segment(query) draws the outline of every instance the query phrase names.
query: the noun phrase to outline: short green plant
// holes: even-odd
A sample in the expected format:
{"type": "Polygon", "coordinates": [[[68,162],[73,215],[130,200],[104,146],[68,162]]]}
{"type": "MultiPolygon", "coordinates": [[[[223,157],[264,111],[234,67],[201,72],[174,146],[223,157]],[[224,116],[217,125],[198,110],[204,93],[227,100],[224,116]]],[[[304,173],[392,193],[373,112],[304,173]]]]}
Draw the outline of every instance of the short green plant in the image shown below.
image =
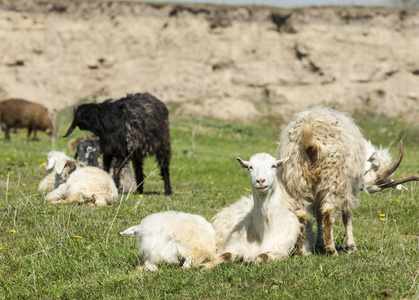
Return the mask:
{"type": "MultiPolygon", "coordinates": [[[[146,176],[150,175],[145,184],[145,194],[120,195],[118,202],[107,207],[92,208],[84,205],[51,205],[44,202],[44,193],[37,191],[37,185],[46,174],[43,168],[47,154],[51,149],[51,140],[43,133],[38,134],[42,141],[26,143],[24,130],[12,135],[12,141],[7,143],[0,139],[0,299],[379,299],[387,297],[416,299],[419,295],[419,183],[408,183],[409,191],[390,190],[374,195],[361,194],[360,205],[354,212],[354,232],[359,251],[352,253],[339,252],[339,257],[331,257],[320,254],[291,257],[282,261],[266,263],[258,266],[239,263],[229,263],[204,272],[194,269],[184,270],[176,266],[161,266],[157,272],[143,272],[136,269],[138,262],[135,237],[122,237],[118,233],[135,224],[149,214],[166,210],[176,210],[203,215],[209,220],[221,209],[249,192],[248,174],[236,165],[235,157],[239,156],[245,159],[258,152],[275,153],[277,140],[280,130],[278,125],[246,125],[207,119],[200,120],[198,127],[191,126],[190,119],[171,119],[171,135],[173,154],[171,165],[171,176],[174,193],[172,197],[163,196],[163,183],[156,171],[157,165],[152,157],[146,160],[144,171],[146,176]],[[194,130],[194,156],[190,155],[192,130],[194,130]]],[[[396,175],[400,177],[419,173],[419,140],[416,132],[396,119],[386,119],[374,124],[364,120],[359,123],[366,137],[384,145],[392,145],[391,152],[396,156],[398,139],[403,136],[405,144],[405,157],[396,175]],[[389,128],[384,133],[378,128],[389,128]]],[[[59,113],[60,132],[55,141],[56,150],[67,152],[68,139],[61,138],[72,117],[66,117],[70,110],[59,113]]],[[[338,248],[344,246],[344,229],[336,215],[335,240],[338,248]]],[[[87,135],[87,132],[75,131],[73,137],[87,135]]]]}

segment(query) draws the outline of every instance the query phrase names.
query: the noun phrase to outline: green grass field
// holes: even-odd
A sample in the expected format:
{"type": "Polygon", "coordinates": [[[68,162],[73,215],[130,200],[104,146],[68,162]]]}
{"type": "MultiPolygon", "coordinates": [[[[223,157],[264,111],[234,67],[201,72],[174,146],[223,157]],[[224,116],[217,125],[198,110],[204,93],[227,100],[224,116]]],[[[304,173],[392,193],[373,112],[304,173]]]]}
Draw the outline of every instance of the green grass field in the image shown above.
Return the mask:
{"type": "MultiPolygon", "coordinates": [[[[26,143],[26,129],[12,135],[12,142],[6,143],[1,135],[0,147],[0,299],[379,299],[384,298],[405,299],[419,299],[419,186],[417,182],[407,184],[409,191],[388,190],[374,195],[360,194],[361,204],[354,212],[354,233],[359,251],[352,253],[340,252],[338,257],[331,257],[321,254],[291,257],[282,261],[266,263],[258,266],[239,263],[228,263],[204,272],[194,269],[185,270],[176,266],[161,266],[157,272],[143,272],[135,269],[138,262],[135,237],[119,236],[120,231],[139,223],[142,218],[154,212],[176,210],[203,215],[209,220],[221,209],[248,193],[249,183],[248,174],[237,165],[234,158],[239,156],[246,160],[257,151],[275,154],[276,142],[281,126],[273,121],[269,124],[252,126],[206,119],[199,122],[182,119],[171,119],[171,136],[173,155],[171,165],[171,179],[174,193],[172,197],[165,197],[157,166],[152,157],[146,161],[145,174],[149,176],[145,184],[145,194],[120,195],[118,203],[107,207],[93,208],[81,205],[50,205],[44,202],[44,194],[37,191],[37,185],[46,174],[42,166],[53,143],[44,133],[38,133],[42,141],[26,143]]],[[[380,119],[373,122],[359,115],[359,125],[364,129],[364,135],[378,145],[390,146],[393,156],[397,155],[399,138],[405,141],[405,157],[395,178],[419,173],[419,129],[413,129],[396,119],[380,119]]],[[[335,226],[335,241],[338,247],[344,246],[344,230],[338,214],[335,226]]],[[[62,137],[72,117],[68,110],[59,114],[60,133],[62,137]]],[[[57,136],[54,149],[67,152],[68,139],[57,136]]],[[[70,138],[82,136],[88,132],[75,131],[70,138]]]]}

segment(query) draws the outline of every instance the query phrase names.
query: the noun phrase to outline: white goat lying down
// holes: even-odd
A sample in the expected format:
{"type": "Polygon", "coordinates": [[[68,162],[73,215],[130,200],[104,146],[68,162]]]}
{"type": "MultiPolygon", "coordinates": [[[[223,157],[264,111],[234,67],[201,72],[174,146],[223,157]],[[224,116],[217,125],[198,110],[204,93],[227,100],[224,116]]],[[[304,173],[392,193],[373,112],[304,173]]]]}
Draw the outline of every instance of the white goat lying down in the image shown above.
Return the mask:
{"type": "Polygon", "coordinates": [[[157,270],[157,264],[162,263],[179,264],[184,268],[188,268],[193,265],[198,266],[205,261],[214,259],[216,255],[215,237],[215,233],[212,225],[201,216],[182,212],[167,211],[153,214],[148,216],[142,220],[140,224],[129,228],[119,234],[124,235],[137,235],[138,244],[141,261],[139,268],[144,268],[151,271],[157,270]]]}
{"type": "Polygon", "coordinates": [[[250,161],[244,161],[238,157],[237,160],[241,167],[249,171],[253,197],[243,197],[237,202],[225,208],[214,217],[212,222],[216,232],[218,258],[203,265],[203,269],[211,268],[223,262],[238,260],[258,263],[264,261],[284,259],[289,256],[293,251],[300,232],[300,223],[294,212],[293,203],[287,193],[282,182],[277,179],[277,170],[286,162],[288,158],[278,160],[266,153],[260,153],[251,157],[250,161]]]}
{"type": "Polygon", "coordinates": [[[87,203],[92,206],[105,206],[109,203],[116,202],[118,195],[118,191],[113,180],[108,173],[96,167],[86,167],[80,166],[74,170],[75,159],[71,159],[66,165],[63,170],[64,173],[71,173],[68,178],[63,181],[66,181],[57,187],[57,188],[46,195],[45,200],[54,204],[63,203],[87,203]]]}

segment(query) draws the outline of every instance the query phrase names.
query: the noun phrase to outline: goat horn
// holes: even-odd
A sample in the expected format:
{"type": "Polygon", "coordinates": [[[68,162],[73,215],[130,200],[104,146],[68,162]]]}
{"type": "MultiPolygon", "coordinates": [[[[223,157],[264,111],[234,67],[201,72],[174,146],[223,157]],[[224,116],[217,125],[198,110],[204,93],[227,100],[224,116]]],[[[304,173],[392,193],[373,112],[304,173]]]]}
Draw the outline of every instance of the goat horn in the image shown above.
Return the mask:
{"type": "Polygon", "coordinates": [[[76,127],[75,123],[74,125],[74,120],[73,122],[64,136],[63,136],[64,138],[69,136],[73,131],[76,127]]]}
{"type": "Polygon", "coordinates": [[[377,179],[376,177],[375,183],[379,182],[387,178],[396,171],[396,170],[399,166],[403,158],[404,153],[404,149],[402,141],[400,141],[400,146],[398,155],[396,159],[388,165],[386,167],[380,168],[376,171],[377,179]]]}
{"type": "Polygon", "coordinates": [[[415,176],[411,176],[407,177],[400,179],[385,183],[379,185],[377,186],[383,189],[398,186],[396,185],[402,184],[406,182],[415,181],[419,181],[419,177],[415,176]]]}

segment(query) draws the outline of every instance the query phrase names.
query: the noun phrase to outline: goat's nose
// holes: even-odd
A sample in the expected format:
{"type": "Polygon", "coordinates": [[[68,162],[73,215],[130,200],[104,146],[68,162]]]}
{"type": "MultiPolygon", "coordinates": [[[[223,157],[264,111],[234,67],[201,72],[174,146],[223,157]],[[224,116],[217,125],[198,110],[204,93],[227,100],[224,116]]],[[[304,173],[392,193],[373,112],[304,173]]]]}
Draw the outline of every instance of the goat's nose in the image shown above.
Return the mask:
{"type": "Polygon", "coordinates": [[[261,178],[260,179],[256,179],[256,182],[259,184],[264,184],[265,183],[265,179],[261,178]]]}

